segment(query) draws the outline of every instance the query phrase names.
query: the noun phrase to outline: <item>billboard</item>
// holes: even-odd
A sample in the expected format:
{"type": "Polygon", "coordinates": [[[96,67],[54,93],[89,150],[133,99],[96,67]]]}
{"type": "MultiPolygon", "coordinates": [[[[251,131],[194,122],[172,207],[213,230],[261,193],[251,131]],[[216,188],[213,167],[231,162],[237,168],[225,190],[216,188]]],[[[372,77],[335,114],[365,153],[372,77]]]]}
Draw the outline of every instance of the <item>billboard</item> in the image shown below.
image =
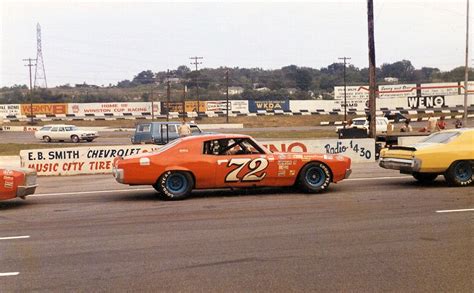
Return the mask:
{"type": "Polygon", "coordinates": [[[249,100],[249,111],[254,113],[258,111],[271,111],[278,110],[289,111],[289,100],[265,100],[261,101],[249,100]]]}
{"type": "MultiPolygon", "coordinates": [[[[227,102],[224,100],[220,100],[218,101],[207,101],[206,103],[206,107],[207,111],[226,111],[227,109],[227,102]]],[[[229,110],[231,110],[231,101],[229,101],[229,110]]]]}
{"type": "MultiPolygon", "coordinates": [[[[152,102],[129,102],[127,103],[72,103],[68,104],[69,112],[70,114],[74,114],[77,116],[86,116],[86,114],[92,114],[101,116],[107,113],[111,113],[117,115],[124,113],[131,113],[134,115],[142,115],[142,113],[151,113],[152,109],[152,102]]],[[[160,103],[156,101],[153,105],[155,114],[160,114],[160,103]]]]}
{"type": "MultiPolygon", "coordinates": [[[[68,114],[68,104],[64,103],[48,104],[44,103],[46,104],[33,104],[33,109],[32,107],[33,113],[31,114],[36,115],[55,115],[68,114]]],[[[30,115],[31,113],[31,105],[29,104],[21,104],[21,114],[24,115],[30,115]]]]}
{"type": "Polygon", "coordinates": [[[459,86],[457,82],[451,82],[447,83],[430,83],[422,84],[420,85],[421,91],[421,96],[438,96],[443,95],[441,96],[452,95],[458,95],[459,93],[459,86]]]}
{"type": "Polygon", "coordinates": [[[249,104],[248,100],[232,100],[231,103],[231,111],[234,111],[242,113],[248,113],[249,111],[249,104]]]}
{"type": "Polygon", "coordinates": [[[0,117],[3,118],[10,115],[20,115],[21,113],[19,104],[4,104],[0,105],[0,117]]]}
{"type": "Polygon", "coordinates": [[[398,98],[402,97],[415,96],[417,95],[416,88],[416,84],[397,84],[395,85],[380,85],[378,86],[379,94],[378,98],[398,98]]]}

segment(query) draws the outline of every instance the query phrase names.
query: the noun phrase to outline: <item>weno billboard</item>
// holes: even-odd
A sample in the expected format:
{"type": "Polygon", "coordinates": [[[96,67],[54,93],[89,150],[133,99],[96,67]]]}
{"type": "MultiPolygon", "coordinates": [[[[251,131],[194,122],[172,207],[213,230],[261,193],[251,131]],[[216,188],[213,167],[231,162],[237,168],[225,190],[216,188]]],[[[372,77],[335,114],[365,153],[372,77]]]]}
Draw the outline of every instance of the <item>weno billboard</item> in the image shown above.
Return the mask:
{"type": "Polygon", "coordinates": [[[21,104],[21,114],[24,115],[30,115],[31,113],[31,108],[33,111],[32,115],[49,115],[68,114],[68,104],[64,103],[59,103],[57,104],[33,104],[33,108],[32,109],[30,104],[21,104]]]}
{"type": "Polygon", "coordinates": [[[151,151],[160,147],[153,145],[126,145],[122,146],[117,146],[78,147],[68,148],[45,149],[29,150],[24,150],[20,151],[21,165],[23,167],[30,168],[36,170],[38,174],[43,176],[60,175],[94,174],[109,173],[112,171],[114,157],[121,156],[127,156],[151,151]]]}
{"type": "Polygon", "coordinates": [[[373,162],[375,159],[375,139],[322,139],[320,140],[296,140],[274,141],[266,141],[261,142],[265,147],[274,152],[310,152],[328,154],[338,154],[350,157],[353,162],[373,162]]]}
{"type": "MultiPolygon", "coordinates": [[[[151,113],[152,109],[152,102],[131,102],[127,103],[69,103],[69,113],[78,116],[86,116],[86,114],[93,114],[99,116],[101,116],[107,113],[116,115],[120,115],[124,113],[130,113],[133,115],[142,115],[142,113],[151,113]]],[[[154,113],[158,115],[160,112],[160,102],[155,102],[157,103],[153,103],[154,113]]]]}

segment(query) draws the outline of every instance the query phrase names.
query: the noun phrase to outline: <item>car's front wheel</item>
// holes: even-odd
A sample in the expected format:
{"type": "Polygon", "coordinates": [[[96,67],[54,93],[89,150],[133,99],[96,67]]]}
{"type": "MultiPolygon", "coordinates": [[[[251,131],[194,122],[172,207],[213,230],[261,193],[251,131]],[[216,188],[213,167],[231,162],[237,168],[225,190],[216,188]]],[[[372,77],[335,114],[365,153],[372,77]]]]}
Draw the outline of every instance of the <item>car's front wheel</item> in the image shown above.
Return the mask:
{"type": "Polygon", "coordinates": [[[194,185],[194,180],[192,176],[189,172],[175,171],[168,171],[163,174],[153,186],[159,193],[161,198],[167,200],[178,200],[186,198],[191,192],[194,185]]]}
{"type": "Polygon", "coordinates": [[[51,142],[51,138],[49,136],[45,136],[44,135],[43,140],[48,143],[51,142]]]}
{"type": "Polygon", "coordinates": [[[450,186],[466,186],[470,185],[473,181],[473,166],[471,162],[467,161],[457,161],[452,164],[444,174],[446,180],[450,186]]]}
{"type": "Polygon", "coordinates": [[[331,171],[328,166],[322,163],[310,163],[304,166],[299,175],[298,180],[299,185],[302,191],[310,193],[316,193],[324,191],[328,188],[332,180],[332,176],[331,171]]]}
{"type": "Polygon", "coordinates": [[[437,178],[438,174],[428,173],[423,173],[415,172],[412,174],[415,179],[421,183],[427,184],[432,182],[437,178]]]}

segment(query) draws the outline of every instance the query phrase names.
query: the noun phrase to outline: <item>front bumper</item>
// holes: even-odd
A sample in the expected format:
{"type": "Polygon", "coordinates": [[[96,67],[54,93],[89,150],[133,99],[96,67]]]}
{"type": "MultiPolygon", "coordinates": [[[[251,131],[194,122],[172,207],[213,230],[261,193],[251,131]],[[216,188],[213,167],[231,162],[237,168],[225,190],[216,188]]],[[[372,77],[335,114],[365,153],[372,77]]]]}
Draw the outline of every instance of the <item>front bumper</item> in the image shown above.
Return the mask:
{"type": "Polygon", "coordinates": [[[23,186],[18,186],[17,189],[16,196],[22,198],[23,198],[28,195],[34,194],[36,189],[38,185],[36,184],[37,185],[23,186]]]}
{"type": "Polygon", "coordinates": [[[123,183],[124,177],[124,170],[122,169],[118,169],[114,167],[112,171],[112,173],[115,179],[118,183],[123,183]]]}
{"type": "Polygon", "coordinates": [[[421,167],[421,161],[416,159],[411,159],[389,158],[381,158],[379,161],[379,166],[383,168],[389,169],[400,170],[400,172],[405,173],[409,173],[416,172],[420,171],[421,167]]]}

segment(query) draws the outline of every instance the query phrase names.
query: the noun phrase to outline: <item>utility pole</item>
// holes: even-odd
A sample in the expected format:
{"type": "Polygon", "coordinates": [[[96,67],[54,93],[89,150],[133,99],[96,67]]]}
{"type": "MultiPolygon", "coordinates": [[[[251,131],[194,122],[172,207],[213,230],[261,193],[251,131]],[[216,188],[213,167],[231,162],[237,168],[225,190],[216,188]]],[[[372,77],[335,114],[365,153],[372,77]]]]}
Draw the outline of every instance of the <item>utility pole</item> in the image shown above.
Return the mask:
{"type": "Polygon", "coordinates": [[[183,88],[183,96],[182,105],[183,121],[186,121],[186,114],[185,103],[186,97],[187,87],[186,83],[184,83],[183,88]]]}
{"type": "Polygon", "coordinates": [[[31,118],[30,123],[32,125],[34,124],[33,113],[33,96],[32,77],[32,67],[37,65],[32,63],[34,61],[36,61],[36,59],[28,58],[27,59],[23,59],[23,61],[28,61],[28,64],[24,65],[29,67],[29,74],[30,92],[30,120],[31,118]]]}
{"type": "Polygon", "coordinates": [[[348,57],[344,57],[346,56],[338,58],[339,60],[343,60],[344,64],[344,68],[343,72],[344,78],[343,76],[344,82],[344,123],[343,127],[344,129],[346,128],[347,120],[347,106],[346,87],[346,60],[350,60],[352,58],[348,57]]]}
{"type": "Polygon", "coordinates": [[[368,38],[369,60],[369,122],[369,138],[376,138],[376,73],[375,52],[374,29],[373,1],[374,0],[367,0],[368,29],[368,38]]]}
{"type": "Polygon", "coordinates": [[[229,123],[229,70],[227,70],[226,73],[226,123],[229,123]]]}
{"type": "Polygon", "coordinates": [[[202,60],[204,58],[196,56],[188,58],[195,61],[190,63],[191,65],[195,65],[195,71],[196,75],[195,80],[196,89],[197,105],[197,119],[199,119],[200,103],[199,93],[198,76],[198,64],[202,64],[202,62],[198,62],[198,60],[202,60]]]}
{"type": "Polygon", "coordinates": [[[169,115],[170,99],[170,82],[169,77],[170,79],[169,71],[168,69],[167,80],[167,106],[166,121],[169,121],[169,115]]]}
{"type": "Polygon", "coordinates": [[[466,23],[466,38],[465,59],[465,70],[464,91],[464,108],[463,123],[464,127],[467,127],[468,117],[468,75],[469,71],[468,62],[468,55],[469,49],[468,51],[469,37],[469,0],[467,0],[466,23]]]}
{"type": "Polygon", "coordinates": [[[151,107],[152,123],[154,120],[154,99],[153,90],[154,84],[152,84],[151,91],[151,107]]]}

